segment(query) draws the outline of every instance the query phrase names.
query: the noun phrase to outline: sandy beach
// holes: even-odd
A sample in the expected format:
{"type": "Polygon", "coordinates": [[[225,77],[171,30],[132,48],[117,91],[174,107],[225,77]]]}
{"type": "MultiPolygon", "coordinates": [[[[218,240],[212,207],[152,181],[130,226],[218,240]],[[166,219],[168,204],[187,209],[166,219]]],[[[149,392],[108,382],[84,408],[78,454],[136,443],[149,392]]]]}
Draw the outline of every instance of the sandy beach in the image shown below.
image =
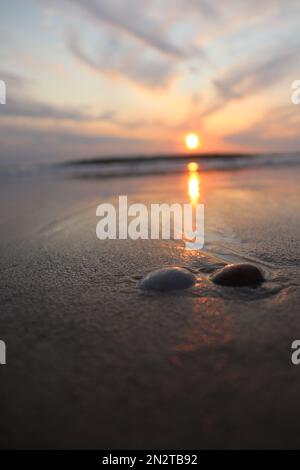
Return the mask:
{"type": "Polygon", "coordinates": [[[7,344],[7,366],[1,367],[0,408],[1,448],[50,448],[147,449],[262,448],[291,448],[300,446],[298,427],[300,415],[299,391],[300,369],[291,363],[291,342],[300,338],[299,309],[300,296],[299,199],[299,166],[200,172],[200,199],[205,205],[205,250],[187,250],[182,241],[97,240],[95,233],[97,204],[107,201],[114,202],[119,194],[127,194],[131,202],[188,202],[188,172],[127,178],[83,178],[79,173],[46,178],[27,177],[6,179],[0,187],[1,200],[5,202],[1,211],[1,233],[0,336],[7,344]],[[196,286],[183,291],[163,293],[142,293],[138,287],[139,280],[153,269],[174,265],[188,267],[197,277],[196,286]],[[233,288],[214,285],[208,276],[225,264],[247,261],[257,266],[265,272],[266,282],[255,288],[233,288]]]}
{"type": "Polygon", "coordinates": [[[300,1],[214,0],[12,0],[0,3],[0,439],[0,450],[26,450],[8,453],[13,458],[36,460],[39,468],[52,460],[64,466],[64,458],[86,468],[90,457],[97,465],[116,464],[135,468],[142,464],[202,465],[202,450],[300,449],[300,132],[300,79],[299,53],[300,1]]]}

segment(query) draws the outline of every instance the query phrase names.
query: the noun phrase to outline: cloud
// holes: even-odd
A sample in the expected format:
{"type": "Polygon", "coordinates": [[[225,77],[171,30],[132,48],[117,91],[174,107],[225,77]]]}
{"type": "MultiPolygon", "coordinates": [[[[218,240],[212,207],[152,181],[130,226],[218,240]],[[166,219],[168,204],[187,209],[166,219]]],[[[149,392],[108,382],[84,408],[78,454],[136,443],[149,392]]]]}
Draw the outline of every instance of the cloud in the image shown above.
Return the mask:
{"type": "Polygon", "coordinates": [[[218,92],[219,96],[225,101],[236,99],[241,97],[241,93],[234,90],[234,86],[224,80],[224,82],[217,80],[213,80],[213,84],[218,92]]]}
{"type": "Polygon", "coordinates": [[[212,1],[204,0],[189,0],[187,3],[187,0],[182,0],[182,3],[185,9],[191,10],[192,12],[196,12],[208,19],[218,22],[219,21],[221,16],[220,13],[216,7],[217,6],[214,6],[212,1]]]}
{"type": "Polygon", "coordinates": [[[4,70],[0,70],[0,80],[4,80],[9,93],[7,97],[7,101],[5,106],[1,106],[0,111],[0,118],[11,117],[25,117],[36,119],[52,119],[78,121],[114,121],[116,118],[116,112],[113,110],[107,110],[100,114],[95,116],[92,115],[87,112],[87,106],[75,107],[59,107],[32,99],[30,97],[26,97],[27,90],[26,89],[31,82],[21,76],[4,70]]]}
{"type": "Polygon", "coordinates": [[[98,115],[94,116],[88,114],[85,110],[86,107],[70,107],[60,108],[53,105],[32,100],[25,98],[20,98],[15,95],[10,95],[7,99],[6,105],[1,107],[0,112],[0,118],[11,117],[21,117],[37,119],[55,119],[60,120],[83,121],[108,121],[113,122],[116,118],[116,112],[112,110],[108,110],[98,115]]]}
{"type": "Polygon", "coordinates": [[[237,134],[230,134],[225,137],[225,141],[231,143],[241,145],[253,149],[259,149],[267,151],[300,151],[300,138],[299,134],[300,122],[300,117],[299,106],[290,104],[290,105],[275,107],[267,111],[262,118],[257,121],[253,126],[242,132],[239,131],[237,134]]]}
{"type": "Polygon", "coordinates": [[[250,60],[241,65],[235,64],[232,70],[219,79],[213,79],[212,83],[216,91],[215,97],[211,101],[209,105],[202,114],[202,117],[207,116],[215,112],[220,110],[231,101],[253,95],[276,84],[286,77],[289,72],[297,67],[297,60],[299,53],[299,46],[295,47],[286,47],[282,50],[273,52],[273,56],[264,61],[250,60]]]}
{"type": "Polygon", "coordinates": [[[299,46],[291,49],[287,47],[285,50],[278,53],[276,52],[274,56],[257,65],[252,63],[241,70],[228,76],[226,80],[222,84],[224,88],[222,89],[232,90],[236,89],[238,96],[259,91],[276,83],[286,76],[287,71],[292,67],[296,67],[296,59],[299,53],[299,46]]]}
{"type": "Polygon", "coordinates": [[[164,54],[177,58],[183,58],[186,54],[168,39],[164,31],[161,30],[158,22],[151,18],[145,15],[145,7],[142,2],[138,2],[127,0],[116,0],[112,1],[102,0],[72,0],[73,5],[75,2],[83,10],[95,21],[106,24],[120,31],[130,35],[154,49],[164,54]]]}
{"type": "Polygon", "coordinates": [[[12,163],[16,161],[30,162],[41,161],[52,161],[73,160],[79,158],[85,158],[100,155],[104,155],[122,154],[132,152],[139,152],[149,147],[149,142],[144,139],[107,135],[83,134],[85,133],[63,131],[56,129],[41,130],[30,127],[11,125],[1,125],[0,130],[1,147],[0,148],[0,160],[3,162],[12,163]]]}
{"type": "Polygon", "coordinates": [[[97,72],[120,77],[125,77],[134,82],[140,85],[151,88],[162,88],[169,84],[176,73],[176,67],[173,61],[162,58],[150,56],[146,54],[137,54],[135,50],[129,49],[124,50],[124,46],[116,40],[108,42],[100,48],[97,54],[93,54],[94,57],[84,51],[80,43],[78,35],[73,34],[69,36],[69,47],[74,56],[84,64],[88,66],[97,72]]]}
{"type": "Polygon", "coordinates": [[[0,80],[3,80],[6,84],[7,88],[8,88],[16,92],[19,91],[23,91],[28,84],[29,84],[29,80],[26,79],[14,73],[9,72],[4,70],[0,70],[0,80]]]}

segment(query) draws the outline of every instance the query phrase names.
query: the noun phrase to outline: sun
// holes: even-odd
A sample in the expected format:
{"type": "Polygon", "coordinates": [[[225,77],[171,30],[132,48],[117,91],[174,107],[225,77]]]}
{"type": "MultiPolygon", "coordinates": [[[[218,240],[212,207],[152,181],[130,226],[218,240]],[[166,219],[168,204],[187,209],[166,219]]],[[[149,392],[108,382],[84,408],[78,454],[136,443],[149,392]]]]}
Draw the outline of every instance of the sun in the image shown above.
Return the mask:
{"type": "Polygon", "coordinates": [[[187,149],[191,150],[195,150],[199,148],[200,144],[200,140],[198,135],[193,133],[186,135],[185,140],[185,142],[187,149]]]}

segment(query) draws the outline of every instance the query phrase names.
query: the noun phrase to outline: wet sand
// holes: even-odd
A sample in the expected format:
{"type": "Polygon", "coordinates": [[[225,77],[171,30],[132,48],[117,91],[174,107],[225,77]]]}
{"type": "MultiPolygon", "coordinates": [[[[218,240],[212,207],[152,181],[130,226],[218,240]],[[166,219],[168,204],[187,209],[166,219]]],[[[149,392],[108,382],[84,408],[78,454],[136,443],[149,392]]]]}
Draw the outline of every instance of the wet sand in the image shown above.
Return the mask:
{"type": "Polygon", "coordinates": [[[188,174],[122,179],[51,178],[32,182],[27,178],[1,185],[0,195],[5,207],[1,211],[0,338],[7,344],[7,366],[0,366],[0,448],[54,448],[145,449],[264,448],[299,448],[300,390],[300,368],[291,364],[291,342],[300,338],[300,261],[299,168],[283,168],[200,173],[200,202],[205,203],[205,249],[201,251],[186,250],[181,241],[101,241],[96,238],[96,206],[102,202],[115,201],[118,194],[128,194],[130,202],[188,202],[188,174]],[[175,265],[191,269],[197,279],[195,286],[181,292],[143,293],[138,288],[138,281],[151,270],[175,265]],[[263,269],[268,281],[256,288],[232,288],[213,284],[209,276],[228,262],[250,262],[263,269]]]}

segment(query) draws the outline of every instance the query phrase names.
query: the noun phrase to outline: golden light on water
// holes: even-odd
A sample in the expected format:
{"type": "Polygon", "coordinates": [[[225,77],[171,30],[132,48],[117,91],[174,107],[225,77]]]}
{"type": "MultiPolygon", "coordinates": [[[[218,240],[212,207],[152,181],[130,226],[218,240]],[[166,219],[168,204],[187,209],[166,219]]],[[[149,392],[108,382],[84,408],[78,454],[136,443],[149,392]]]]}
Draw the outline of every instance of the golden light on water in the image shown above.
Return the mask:
{"type": "Polygon", "coordinates": [[[199,180],[198,175],[190,175],[189,178],[189,194],[191,201],[193,204],[196,203],[200,195],[199,182],[199,180]]]}
{"type": "Polygon", "coordinates": [[[188,165],[189,174],[188,177],[188,193],[192,204],[196,204],[197,203],[200,196],[200,179],[197,169],[198,171],[198,164],[194,162],[190,162],[188,165]]]}
{"type": "Polygon", "coordinates": [[[189,134],[185,137],[185,142],[187,149],[191,150],[195,150],[199,148],[200,144],[200,140],[198,135],[193,133],[189,134]]]}
{"type": "Polygon", "coordinates": [[[190,172],[194,172],[198,170],[198,164],[195,162],[190,162],[188,165],[188,169],[190,172]]]}

